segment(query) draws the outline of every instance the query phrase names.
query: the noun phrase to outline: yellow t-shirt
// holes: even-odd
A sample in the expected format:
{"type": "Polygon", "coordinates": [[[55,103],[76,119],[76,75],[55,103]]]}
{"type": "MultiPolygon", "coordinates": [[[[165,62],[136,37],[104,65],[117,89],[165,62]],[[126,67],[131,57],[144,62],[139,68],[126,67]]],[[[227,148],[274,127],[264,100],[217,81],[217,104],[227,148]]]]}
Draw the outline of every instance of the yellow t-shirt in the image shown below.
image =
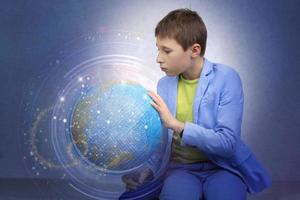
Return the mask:
{"type": "MultiPolygon", "coordinates": [[[[193,122],[193,102],[199,79],[189,80],[184,79],[181,74],[179,77],[178,86],[176,112],[176,119],[182,122],[193,122]]],[[[171,160],[174,162],[185,163],[189,163],[204,162],[209,160],[207,158],[198,148],[185,145],[185,146],[181,145],[181,139],[178,134],[174,134],[172,144],[172,151],[171,160]]]]}

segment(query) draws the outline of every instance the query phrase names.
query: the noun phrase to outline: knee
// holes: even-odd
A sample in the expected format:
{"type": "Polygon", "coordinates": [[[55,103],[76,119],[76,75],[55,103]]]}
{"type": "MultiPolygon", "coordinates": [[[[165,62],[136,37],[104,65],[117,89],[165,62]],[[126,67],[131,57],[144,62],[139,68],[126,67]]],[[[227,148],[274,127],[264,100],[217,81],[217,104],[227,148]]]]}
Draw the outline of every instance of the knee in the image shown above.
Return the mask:
{"type": "Polygon", "coordinates": [[[232,173],[225,170],[220,170],[222,171],[217,172],[206,179],[206,180],[203,187],[205,195],[207,200],[214,199],[230,199],[232,200],[237,199],[239,200],[246,199],[247,195],[246,186],[242,179],[238,176],[232,173]]]}

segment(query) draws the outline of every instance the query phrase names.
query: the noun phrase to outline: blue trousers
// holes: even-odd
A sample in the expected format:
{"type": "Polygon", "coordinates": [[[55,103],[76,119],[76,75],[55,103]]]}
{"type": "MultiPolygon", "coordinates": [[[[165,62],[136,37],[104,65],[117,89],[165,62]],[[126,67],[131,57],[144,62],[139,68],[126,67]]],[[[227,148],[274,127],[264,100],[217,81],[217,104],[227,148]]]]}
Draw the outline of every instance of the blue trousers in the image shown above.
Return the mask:
{"type": "Polygon", "coordinates": [[[211,163],[183,164],[179,164],[171,163],[167,172],[163,185],[159,198],[161,200],[205,200],[247,200],[247,195],[246,186],[240,177],[234,174],[211,163]]]}

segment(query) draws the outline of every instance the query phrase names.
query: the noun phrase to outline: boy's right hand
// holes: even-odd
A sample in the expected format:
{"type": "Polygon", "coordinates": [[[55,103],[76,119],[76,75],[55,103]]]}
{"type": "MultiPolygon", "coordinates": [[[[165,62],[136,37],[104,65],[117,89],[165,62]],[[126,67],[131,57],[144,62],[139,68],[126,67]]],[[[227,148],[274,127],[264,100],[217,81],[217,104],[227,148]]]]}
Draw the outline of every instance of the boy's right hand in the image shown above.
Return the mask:
{"type": "Polygon", "coordinates": [[[148,168],[147,168],[143,170],[143,171],[132,174],[130,174],[122,176],[122,180],[126,185],[126,191],[135,190],[146,182],[152,180],[153,178],[153,172],[148,168]]]}

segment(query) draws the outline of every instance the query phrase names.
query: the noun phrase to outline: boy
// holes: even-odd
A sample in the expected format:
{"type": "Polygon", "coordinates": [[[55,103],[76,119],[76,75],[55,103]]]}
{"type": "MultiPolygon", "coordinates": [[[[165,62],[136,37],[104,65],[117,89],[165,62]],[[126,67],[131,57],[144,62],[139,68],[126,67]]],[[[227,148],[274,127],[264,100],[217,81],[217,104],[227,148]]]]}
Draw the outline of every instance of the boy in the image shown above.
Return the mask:
{"type": "MultiPolygon", "coordinates": [[[[161,191],[159,198],[172,200],[181,199],[197,200],[201,199],[212,200],[226,199],[235,200],[242,200],[247,198],[247,193],[257,193],[270,185],[271,181],[266,172],[240,138],[243,109],[243,91],[240,77],[236,71],[227,66],[210,62],[204,57],[207,34],[206,28],[200,16],[195,12],[188,9],[179,9],[170,12],[159,22],[155,30],[155,34],[157,41],[158,52],[157,61],[160,65],[161,70],[168,75],[159,80],[157,88],[158,95],[149,90],[149,95],[153,99],[152,106],[158,111],[164,126],[169,132],[172,139],[168,147],[170,164],[161,191]]],[[[149,169],[140,174],[139,181],[125,180],[128,188],[134,189],[141,185],[147,178],[153,174],[149,169]]]]}

